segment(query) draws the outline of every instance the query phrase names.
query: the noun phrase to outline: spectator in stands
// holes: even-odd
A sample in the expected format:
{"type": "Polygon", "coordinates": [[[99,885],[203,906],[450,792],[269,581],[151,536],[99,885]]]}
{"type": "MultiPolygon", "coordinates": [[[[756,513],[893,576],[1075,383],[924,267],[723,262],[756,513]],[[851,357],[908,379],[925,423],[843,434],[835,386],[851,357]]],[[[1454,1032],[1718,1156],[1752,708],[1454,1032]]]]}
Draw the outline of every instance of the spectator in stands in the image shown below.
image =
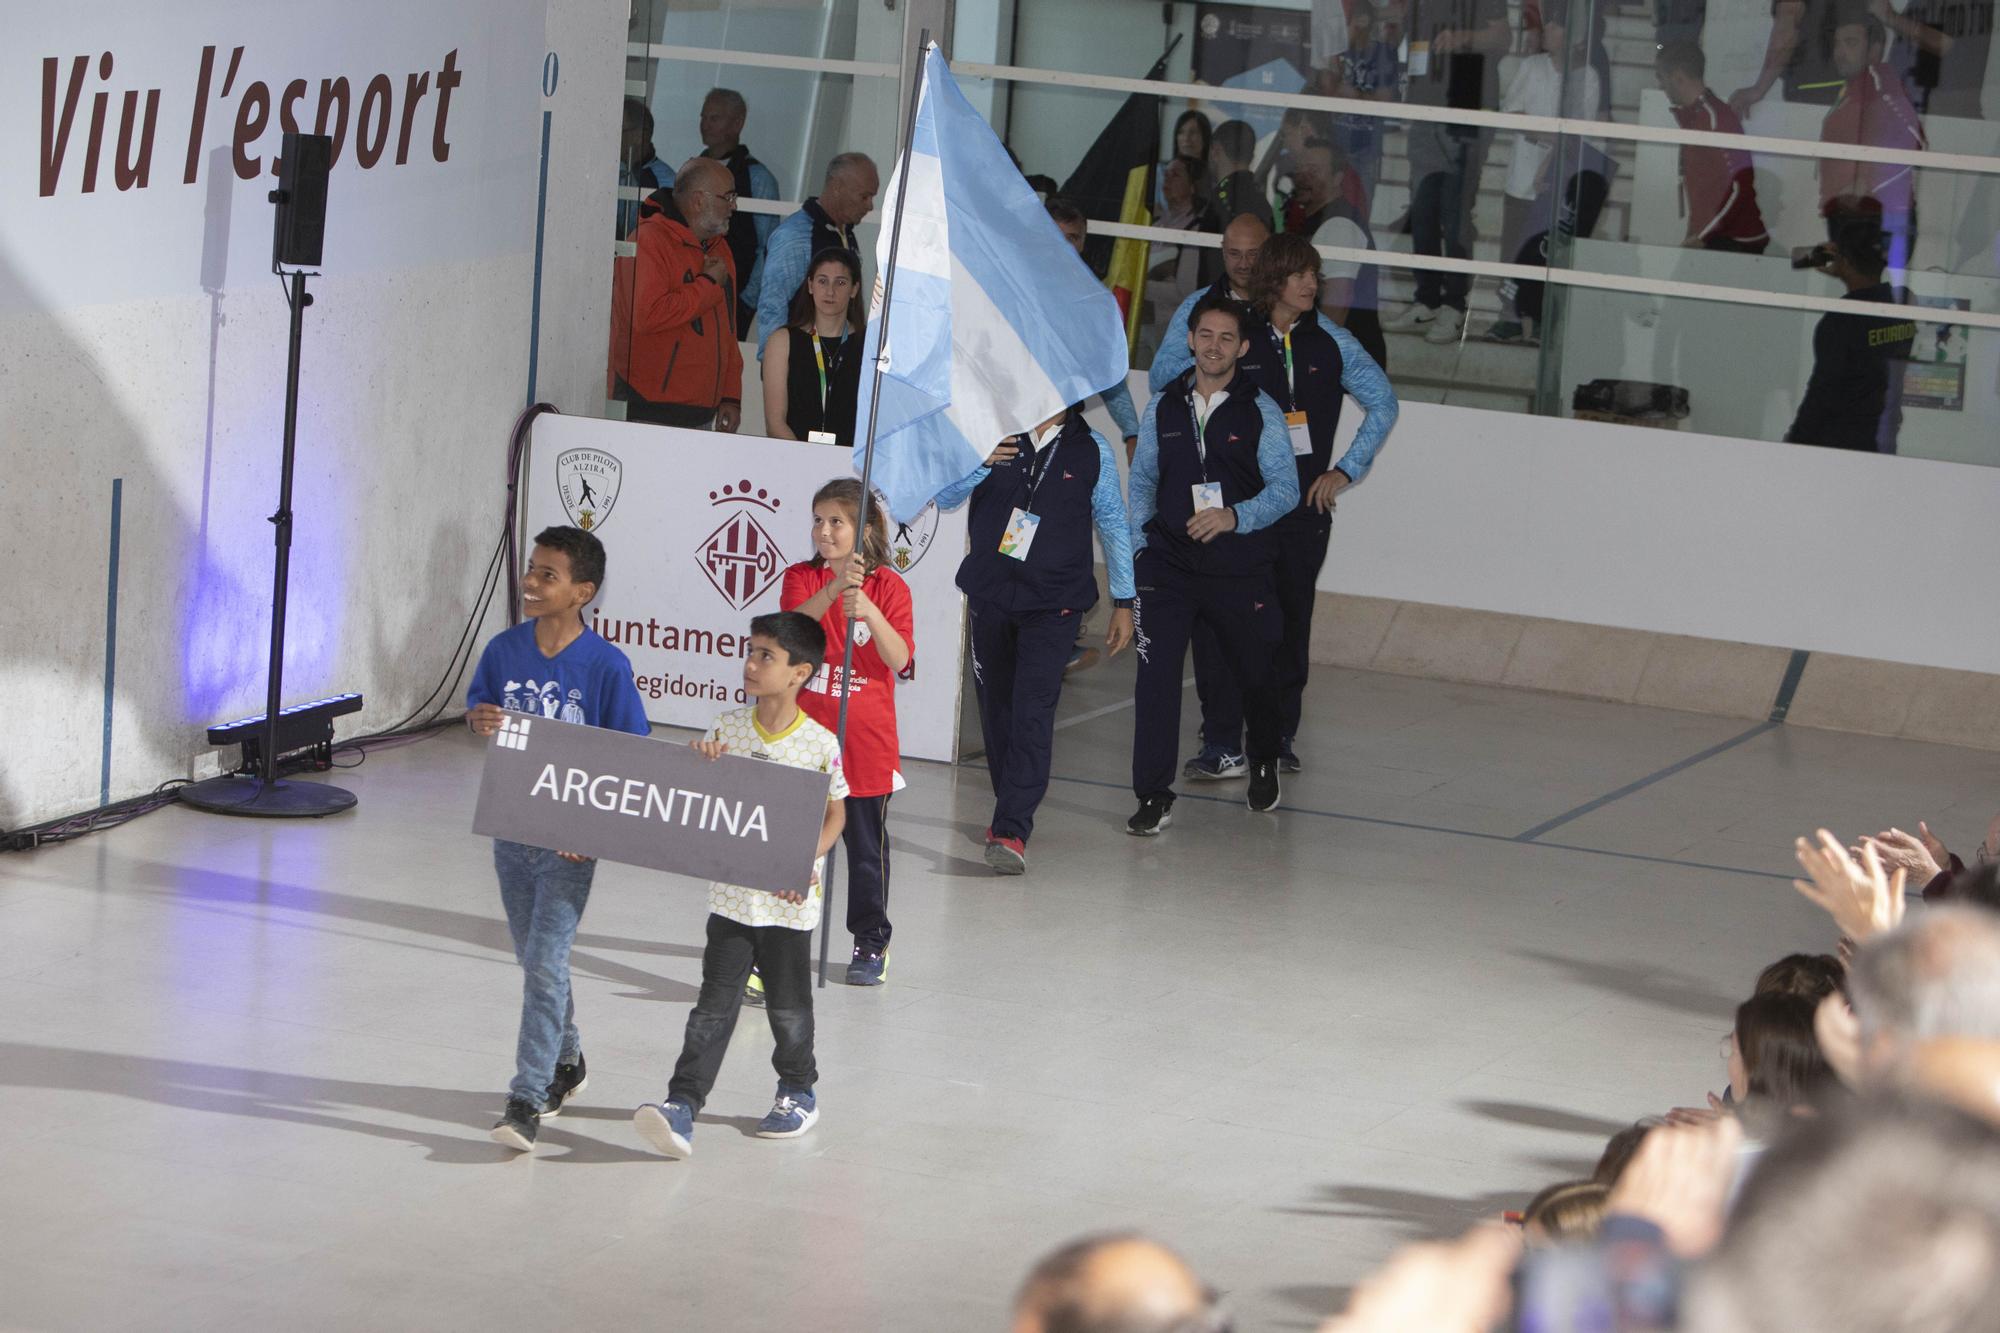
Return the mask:
{"type": "Polygon", "coordinates": [[[1214,1299],[1181,1258],[1157,1243],[1132,1233],[1089,1237],[1064,1245],[1041,1260],[1027,1277],[1015,1301],[1012,1333],[1197,1333],[1228,1328],[1227,1320],[1216,1312],[1214,1299]]]}
{"type": "MultiPolygon", "coordinates": [[[[1835,30],[1834,63],[1844,81],[1838,100],[1823,119],[1821,141],[1919,152],[1927,146],[1920,120],[1896,69],[1883,61],[1887,33],[1877,18],[1863,14],[1843,15],[1835,30]]],[[[1888,269],[1900,272],[1908,268],[1915,230],[1915,168],[1902,164],[1823,159],[1818,164],[1822,207],[1843,196],[1872,197],[1881,207],[1888,269]]]]}
{"type": "Polygon", "coordinates": [[[1760,994],[1740,1005],[1728,1043],[1727,1070],[1734,1103],[1751,1122],[1752,1133],[1764,1138],[1781,1127],[1786,1118],[1816,1111],[1833,1078],[1819,1047],[1814,1029],[1816,1002],[1794,995],[1760,994]]]}
{"type": "MultiPolygon", "coordinates": [[[[1376,32],[1377,13],[1372,0],[1351,0],[1348,11],[1347,50],[1337,56],[1332,69],[1337,78],[1330,95],[1367,101],[1392,102],[1398,98],[1401,65],[1397,49],[1376,32]]],[[[1380,176],[1385,122],[1380,118],[1344,113],[1336,118],[1337,144],[1359,184],[1364,201],[1371,201],[1380,176]]]]}
{"type": "Polygon", "coordinates": [[[1856,0],[1773,0],[1772,27],[1759,75],[1752,83],[1730,95],[1729,104],[1739,117],[1748,118],[1751,107],[1766,97],[1774,84],[1782,86],[1784,101],[1830,106],[1838,97],[1844,78],[1835,70],[1833,54],[1834,29],[1839,15],[1856,0]]]}
{"type": "Polygon", "coordinates": [[[1924,1043],[1945,1039],[2000,1040],[2000,916],[1984,908],[1945,905],[1925,910],[1897,928],[1862,942],[1849,973],[1849,991],[1859,1036],[1859,1075],[1869,1081],[1894,1080],[1913,1052],[1924,1043]]]}
{"type": "Polygon", "coordinates": [[[698,157],[681,166],[672,189],[645,200],[634,236],[637,254],[615,261],[612,336],[613,396],[627,403],[628,420],[734,432],[740,421],[742,358],[734,326],[736,282],[732,257],[724,239],[736,203],[730,175],[720,163],[698,157]]]}
{"type": "Polygon", "coordinates": [[[850,251],[833,247],[813,257],[807,278],[793,298],[783,336],[768,342],[762,368],[766,434],[777,439],[811,440],[851,447],[854,439],[861,369],[864,313],[861,298],[861,273],[858,258],[850,251]]]}
{"type": "MultiPolygon", "coordinates": [[[[642,99],[627,96],[624,101],[619,173],[619,189],[638,189],[643,197],[673,185],[674,173],[658,156],[652,141],[654,127],[653,114],[642,99]]],[[[639,219],[640,201],[621,198],[618,204],[617,236],[621,239],[629,238],[639,219]]]]}
{"type": "MultiPolygon", "coordinates": [[[[1880,316],[1829,312],[1819,319],[1813,335],[1814,365],[1799,408],[1785,441],[1872,452],[1894,453],[1900,424],[1902,368],[1915,334],[1915,324],[1899,313],[1880,316]]],[[[1850,301],[1895,304],[1900,297],[1883,279],[1886,257],[1880,209],[1873,199],[1847,197],[1831,200],[1826,209],[1828,240],[1816,249],[1814,259],[1820,271],[1842,282],[1850,301]]]]}
{"type": "Polygon", "coordinates": [[[1792,953],[1764,967],[1757,981],[1753,995],[1787,995],[1802,998],[1815,1003],[1841,989],[1845,982],[1845,968],[1838,957],[1827,954],[1792,953]]]}
{"type": "MultiPolygon", "coordinates": [[[[1517,262],[1546,266],[1551,260],[1550,239],[1570,240],[1591,235],[1609,194],[1615,166],[1599,140],[1581,137],[1543,155],[1535,166],[1547,193],[1528,209],[1528,225],[1541,224],[1511,257],[1517,262]]],[[[1544,21],[1544,34],[1552,48],[1549,53],[1530,57],[1521,64],[1525,72],[1533,63],[1548,60],[1556,71],[1561,92],[1560,113],[1577,121],[1598,118],[1608,109],[1603,78],[1593,54],[1602,46],[1589,29],[1573,31],[1552,17],[1544,21]]],[[[1500,283],[1500,293],[1509,313],[1488,330],[1487,336],[1501,342],[1526,338],[1529,327],[1541,325],[1544,281],[1508,279],[1500,283]]]]}
{"type": "Polygon", "coordinates": [[[1667,1121],[1663,1117],[1649,1116],[1641,1119],[1614,1135],[1608,1140],[1592,1173],[1592,1178],[1609,1186],[1615,1185],[1647,1136],[1654,1130],[1665,1125],[1667,1121]]]}
{"type": "MultiPolygon", "coordinates": [[[[1513,44],[1505,0],[1407,0],[1405,19],[1408,47],[1404,98],[1409,104],[1463,110],[1492,110],[1498,105],[1498,66],[1513,44]]],[[[1419,120],[1410,124],[1408,136],[1412,199],[1408,225],[1416,254],[1471,258],[1472,215],[1489,137],[1486,130],[1419,120]]],[[[1413,305],[1390,329],[1423,333],[1429,342],[1457,342],[1463,329],[1470,284],[1468,276],[1419,270],[1413,305]]]]}
{"type": "MultiPolygon", "coordinates": [[[[704,147],[702,156],[722,163],[731,172],[737,197],[776,201],[781,195],[774,175],[743,146],[741,138],[747,119],[747,104],[741,94],[728,88],[715,88],[707,94],[700,113],[699,132],[704,147]]],[[[779,222],[776,215],[738,211],[732,218],[727,238],[737,272],[744,281],[755,272],[769,236],[779,222]]],[[[736,324],[739,331],[747,331],[756,312],[754,304],[740,296],[736,324]]]]}
{"type": "MultiPolygon", "coordinates": [[[[1165,327],[1186,296],[1213,280],[1218,267],[1209,248],[1156,243],[1150,249],[1141,340],[1148,347],[1158,347],[1165,327]]],[[[1212,232],[1218,228],[1202,190],[1206,174],[1201,162],[1190,156],[1176,156],[1167,163],[1160,178],[1166,206],[1153,225],[1170,230],[1212,232]]]]}
{"type": "MultiPolygon", "coordinates": [[[[1303,197],[1317,205],[1308,219],[1312,230],[1299,232],[1315,245],[1371,250],[1377,249],[1364,212],[1354,206],[1341,186],[1342,176],[1352,174],[1352,164],[1342,160],[1339,149],[1326,143],[1312,143],[1301,151],[1295,173],[1295,197],[1303,197]]],[[[1349,331],[1378,366],[1387,369],[1386,343],[1379,314],[1379,267],[1356,259],[1323,257],[1319,309],[1327,318],[1349,331]]]]}
{"type": "Polygon", "coordinates": [[[1293,169],[1297,155],[1308,143],[1316,141],[1332,142],[1335,136],[1333,116],[1321,111],[1292,107],[1284,112],[1278,130],[1269,143],[1255,173],[1260,191],[1271,204],[1274,217],[1273,230],[1292,230],[1283,217],[1290,207],[1293,169]]]}
{"type": "Polygon", "coordinates": [[[1251,168],[1255,157],[1256,135],[1253,127],[1243,120],[1230,120],[1217,127],[1211,144],[1209,160],[1210,176],[1217,183],[1212,193],[1215,216],[1224,223],[1245,212],[1256,216],[1269,229],[1274,219],[1269,201],[1264,195],[1251,168]]]}
{"type": "Polygon", "coordinates": [[[1983,118],[1982,95],[1991,51],[1995,0],[1912,0],[1900,14],[1885,0],[1871,0],[1868,11],[1892,32],[1897,40],[1893,54],[1916,106],[1923,114],[1976,119],[1983,118]]]}
{"type": "Polygon", "coordinates": [[[1206,163],[1212,143],[1212,125],[1207,115],[1200,111],[1189,108],[1177,118],[1172,138],[1173,156],[1191,158],[1200,163],[1206,163]]]}
{"type": "Polygon", "coordinates": [[[1740,1195],[1714,1253],[1691,1277],[1679,1326],[1704,1333],[1774,1333],[1778,1330],[1837,1329],[1954,1333],[1990,1329],[2000,1305],[2000,1137],[1991,1126],[1941,1106],[1894,1100],[1869,1103],[1802,1122],[1767,1152],[1740,1195]]]}
{"type": "Polygon", "coordinates": [[[877,167],[866,154],[846,151],[831,159],[820,194],[806,200],[800,210],[783,220],[769,236],[758,272],[745,285],[745,298],[757,308],[759,359],[773,332],[784,327],[792,296],[805,278],[810,258],[829,248],[843,248],[861,255],[854,229],[872,209],[880,184],[877,167]]]}
{"type": "MultiPolygon", "coordinates": [[[[1683,246],[1761,255],[1771,241],[1757,203],[1752,156],[1747,151],[1685,144],[1680,149],[1680,168],[1687,223],[1683,246]]],[[[1742,134],[1744,126],[1736,111],[1712,92],[1705,83],[1706,62],[1702,50],[1692,42],[1680,41],[1661,47],[1656,59],[1656,77],[1681,128],[1712,133],[1742,134]]]]}

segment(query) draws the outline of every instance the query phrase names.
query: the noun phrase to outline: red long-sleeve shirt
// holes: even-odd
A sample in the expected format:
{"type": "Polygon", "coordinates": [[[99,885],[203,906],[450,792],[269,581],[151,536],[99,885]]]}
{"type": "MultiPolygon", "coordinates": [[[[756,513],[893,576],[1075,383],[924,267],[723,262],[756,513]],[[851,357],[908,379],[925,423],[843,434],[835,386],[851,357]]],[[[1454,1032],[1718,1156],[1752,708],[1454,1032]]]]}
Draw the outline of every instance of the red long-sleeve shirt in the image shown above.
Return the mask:
{"type": "MultiPolygon", "coordinates": [[[[1703,241],[1720,240],[1752,247],[1769,239],[1756,198],[1753,163],[1748,151],[1685,144],[1679,154],[1689,222],[1688,234],[1703,241]]],[[[1718,133],[1743,134],[1742,122],[1734,110],[1705,87],[1700,97],[1685,107],[1672,108],[1678,124],[1684,129],[1718,133]]]]}

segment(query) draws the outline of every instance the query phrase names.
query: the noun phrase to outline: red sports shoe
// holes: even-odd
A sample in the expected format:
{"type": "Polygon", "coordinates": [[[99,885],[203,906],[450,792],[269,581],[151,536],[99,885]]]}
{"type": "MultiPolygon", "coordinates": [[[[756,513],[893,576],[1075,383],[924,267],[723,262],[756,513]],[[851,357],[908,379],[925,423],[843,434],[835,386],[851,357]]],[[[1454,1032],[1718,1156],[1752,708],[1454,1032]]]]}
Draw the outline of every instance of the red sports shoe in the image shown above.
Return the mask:
{"type": "Polygon", "coordinates": [[[989,829],[989,838],[986,845],[985,856],[986,863],[998,873],[1005,875],[1016,875],[1024,873],[1027,865],[1024,840],[1011,837],[992,837],[989,829]]]}

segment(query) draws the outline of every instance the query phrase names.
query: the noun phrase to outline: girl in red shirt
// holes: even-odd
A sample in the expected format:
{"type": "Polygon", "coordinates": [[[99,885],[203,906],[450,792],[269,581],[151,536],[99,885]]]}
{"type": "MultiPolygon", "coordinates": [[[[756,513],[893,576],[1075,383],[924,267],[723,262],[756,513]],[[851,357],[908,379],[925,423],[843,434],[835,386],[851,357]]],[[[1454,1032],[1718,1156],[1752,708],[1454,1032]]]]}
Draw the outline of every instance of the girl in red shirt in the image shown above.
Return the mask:
{"type": "Polygon", "coordinates": [[[843,687],[850,696],[843,762],[849,787],[844,838],[849,869],[847,925],[855,940],[847,984],[870,986],[884,982],[891,927],[887,914],[889,855],[886,815],[890,794],[906,785],[900,771],[894,697],[895,678],[908,673],[913,657],[912,603],[907,585],[888,565],[887,529],[882,507],[871,504],[867,532],[857,535],[862,490],[858,481],[841,477],[819,488],[813,503],[814,559],[788,567],[781,586],[781,607],[817,618],[828,636],[827,661],[799,695],[800,708],[829,730],[836,728],[843,687]],[[842,657],[850,615],[855,621],[852,674],[843,680],[842,657]]]}

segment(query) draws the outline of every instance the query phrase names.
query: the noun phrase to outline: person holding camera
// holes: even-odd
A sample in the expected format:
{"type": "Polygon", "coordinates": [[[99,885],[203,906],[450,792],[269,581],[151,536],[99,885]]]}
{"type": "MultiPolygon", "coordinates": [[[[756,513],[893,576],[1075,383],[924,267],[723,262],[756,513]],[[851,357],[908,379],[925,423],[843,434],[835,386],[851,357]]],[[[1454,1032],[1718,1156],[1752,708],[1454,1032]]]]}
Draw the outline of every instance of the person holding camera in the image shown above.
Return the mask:
{"type": "MultiPolygon", "coordinates": [[[[1915,323],[1901,314],[1869,315],[1833,311],[1822,316],[1813,334],[1814,363],[1804,396],[1785,441],[1868,452],[1894,453],[1900,423],[1901,376],[1915,336],[1915,323]]],[[[1882,280],[1887,261],[1881,205],[1871,197],[1840,196],[1824,206],[1829,240],[1794,256],[1794,269],[1814,268],[1844,283],[1847,300],[1899,305],[1903,296],[1882,280]]]]}

